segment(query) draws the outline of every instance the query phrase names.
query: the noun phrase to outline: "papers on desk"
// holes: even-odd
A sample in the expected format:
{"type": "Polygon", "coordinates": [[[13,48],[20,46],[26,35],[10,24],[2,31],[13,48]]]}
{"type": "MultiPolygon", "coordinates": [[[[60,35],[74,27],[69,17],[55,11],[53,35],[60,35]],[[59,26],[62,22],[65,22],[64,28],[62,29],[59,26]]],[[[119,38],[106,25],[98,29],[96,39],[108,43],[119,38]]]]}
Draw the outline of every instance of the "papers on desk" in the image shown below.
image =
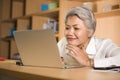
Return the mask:
{"type": "Polygon", "coordinates": [[[120,66],[117,66],[113,67],[94,67],[94,71],[105,72],[120,72],[120,66]]]}
{"type": "Polygon", "coordinates": [[[115,72],[120,73],[120,69],[118,70],[119,69],[115,70],[117,69],[114,69],[110,70],[94,70],[92,71],[99,72],[114,72],[117,73],[115,72]]]}

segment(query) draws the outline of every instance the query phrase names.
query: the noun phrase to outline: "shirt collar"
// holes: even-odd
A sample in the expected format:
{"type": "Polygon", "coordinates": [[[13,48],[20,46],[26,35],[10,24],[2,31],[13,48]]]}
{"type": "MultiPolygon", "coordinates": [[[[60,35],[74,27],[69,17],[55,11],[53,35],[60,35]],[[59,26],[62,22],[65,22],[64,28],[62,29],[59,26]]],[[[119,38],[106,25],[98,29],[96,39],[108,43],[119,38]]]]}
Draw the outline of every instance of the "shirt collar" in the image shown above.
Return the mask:
{"type": "Polygon", "coordinates": [[[94,36],[92,37],[91,37],[90,41],[86,49],[87,54],[95,54],[96,53],[95,40],[94,36]]]}

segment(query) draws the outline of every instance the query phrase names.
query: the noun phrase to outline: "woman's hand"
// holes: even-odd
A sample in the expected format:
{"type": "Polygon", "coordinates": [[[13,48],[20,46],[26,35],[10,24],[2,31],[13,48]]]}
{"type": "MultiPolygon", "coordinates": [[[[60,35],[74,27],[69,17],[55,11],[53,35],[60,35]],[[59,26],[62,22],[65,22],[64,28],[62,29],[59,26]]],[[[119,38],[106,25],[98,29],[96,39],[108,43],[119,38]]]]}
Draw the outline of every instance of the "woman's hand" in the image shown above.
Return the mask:
{"type": "Polygon", "coordinates": [[[84,46],[82,46],[80,47],[68,44],[66,48],[70,51],[69,52],[68,55],[72,57],[76,60],[81,64],[85,66],[91,66],[91,61],[93,60],[90,60],[87,54],[84,46]]]}

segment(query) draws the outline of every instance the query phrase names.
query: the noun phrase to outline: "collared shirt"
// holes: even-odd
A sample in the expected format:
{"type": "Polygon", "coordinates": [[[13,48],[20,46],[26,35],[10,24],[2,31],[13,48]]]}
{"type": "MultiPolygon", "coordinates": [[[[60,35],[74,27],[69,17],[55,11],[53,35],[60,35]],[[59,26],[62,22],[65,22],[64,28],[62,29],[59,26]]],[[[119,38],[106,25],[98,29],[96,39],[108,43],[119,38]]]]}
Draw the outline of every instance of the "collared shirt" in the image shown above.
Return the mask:
{"type": "MultiPolygon", "coordinates": [[[[94,60],[94,66],[97,67],[109,67],[114,65],[115,66],[120,66],[120,47],[119,47],[115,44],[109,39],[102,39],[94,37],[92,37],[86,49],[86,53],[88,54],[89,58],[95,59],[94,60]]],[[[61,39],[58,43],[59,52],[61,57],[63,57],[65,65],[72,66],[77,66],[75,67],[81,66],[80,63],[79,64],[76,60],[66,54],[69,52],[66,48],[67,43],[68,44],[66,39],[65,37],[61,39]]]]}

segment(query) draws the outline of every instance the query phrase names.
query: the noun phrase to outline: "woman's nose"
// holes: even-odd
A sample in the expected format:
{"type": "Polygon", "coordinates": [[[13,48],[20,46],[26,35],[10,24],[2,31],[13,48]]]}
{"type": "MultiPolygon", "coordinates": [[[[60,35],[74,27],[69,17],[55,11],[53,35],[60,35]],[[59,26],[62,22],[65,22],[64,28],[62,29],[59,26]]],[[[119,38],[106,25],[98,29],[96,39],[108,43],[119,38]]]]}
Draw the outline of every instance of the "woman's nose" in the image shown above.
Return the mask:
{"type": "Polygon", "coordinates": [[[73,30],[72,28],[68,30],[68,33],[69,35],[74,34],[74,28],[73,30]]]}

